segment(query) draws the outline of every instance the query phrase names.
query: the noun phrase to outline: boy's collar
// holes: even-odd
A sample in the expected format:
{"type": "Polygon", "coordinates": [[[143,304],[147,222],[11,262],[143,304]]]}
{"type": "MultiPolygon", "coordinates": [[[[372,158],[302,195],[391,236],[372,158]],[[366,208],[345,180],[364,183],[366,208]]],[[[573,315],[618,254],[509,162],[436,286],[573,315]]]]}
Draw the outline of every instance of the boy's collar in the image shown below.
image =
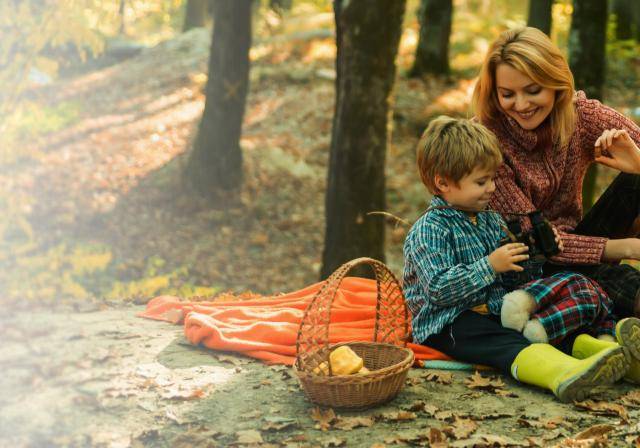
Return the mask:
{"type": "MultiPolygon", "coordinates": [[[[442,196],[438,195],[434,195],[428,208],[431,209],[446,216],[458,216],[463,217],[468,219],[469,216],[467,212],[459,209],[447,202],[442,196]]],[[[477,216],[483,214],[483,212],[495,212],[492,210],[483,210],[474,214],[477,216]]]]}
{"type": "Polygon", "coordinates": [[[457,209],[452,205],[445,200],[442,196],[438,195],[434,195],[429,206],[430,208],[439,207],[433,211],[437,211],[447,216],[462,216],[466,213],[457,209]]]}

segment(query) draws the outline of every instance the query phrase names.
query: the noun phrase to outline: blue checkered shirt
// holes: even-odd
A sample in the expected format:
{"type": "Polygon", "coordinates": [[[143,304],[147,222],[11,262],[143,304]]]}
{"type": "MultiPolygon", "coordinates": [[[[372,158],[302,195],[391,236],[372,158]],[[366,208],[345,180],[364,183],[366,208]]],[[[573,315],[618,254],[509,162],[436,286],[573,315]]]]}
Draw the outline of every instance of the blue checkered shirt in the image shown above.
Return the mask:
{"type": "MultiPolygon", "coordinates": [[[[503,296],[516,286],[508,282],[508,275],[497,275],[487,258],[499,245],[499,241],[505,236],[504,221],[497,212],[482,212],[477,214],[477,224],[473,224],[466,213],[453,209],[433,209],[422,215],[411,228],[404,243],[404,260],[403,287],[408,307],[412,314],[413,340],[418,343],[424,342],[428,336],[438,333],[464,311],[486,303],[490,314],[499,314],[503,296]]],[[[448,206],[447,202],[439,196],[434,196],[429,207],[448,206]]],[[[539,265],[531,266],[526,270],[533,275],[542,273],[539,265]]]]}

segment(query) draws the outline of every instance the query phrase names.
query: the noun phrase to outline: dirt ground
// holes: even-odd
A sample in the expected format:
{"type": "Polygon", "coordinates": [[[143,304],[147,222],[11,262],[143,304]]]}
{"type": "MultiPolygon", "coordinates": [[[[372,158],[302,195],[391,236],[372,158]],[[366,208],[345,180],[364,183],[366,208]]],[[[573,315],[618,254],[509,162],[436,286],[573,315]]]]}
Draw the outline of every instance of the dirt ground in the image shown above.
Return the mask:
{"type": "MultiPolygon", "coordinates": [[[[352,446],[356,447],[411,446],[630,446],[638,443],[640,404],[636,389],[624,382],[599,393],[594,401],[606,403],[609,408],[585,410],[571,404],[560,404],[550,395],[503,377],[504,386],[493,389],[473,389],[468,386],[473,371],[449,372],[412,367],[404,389],[393,402],[365,411],[341,411],[319,410],[305,398],[290,367],[265,365],[261,362],[192,346],[183,338],[182,327],[135,317],[142,306],[124,306],[113,308],[6,314],[0,321],[0,363],[3,367],[0,383],[0,447],[107,447],[268,446],[311,447],[352,446]],[[591,431],[608,433],[608,441],[587,438],[579,442],[567,439],[595,425],[602,425],[591,431]]],[[[488,378],[492,372],[482,372],[488,378]]]]}

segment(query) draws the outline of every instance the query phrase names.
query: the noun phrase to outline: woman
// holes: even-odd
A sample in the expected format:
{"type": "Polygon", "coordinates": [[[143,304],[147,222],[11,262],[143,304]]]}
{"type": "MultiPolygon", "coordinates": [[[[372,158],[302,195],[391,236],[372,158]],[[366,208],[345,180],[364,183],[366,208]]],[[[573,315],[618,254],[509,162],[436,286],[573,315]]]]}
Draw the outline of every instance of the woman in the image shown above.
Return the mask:
{"type": "MultiPolygon", "coordinates": [[[[545,264],[545,275],[565,269],[580,272],[598,281],[614,301],[618,317],[640,315],[640,272],[630,266],[618,263],[623,259],[640,260],[640,240],[636,236],[639,230],[640,192],[640,128],[621,114],[595,100],[588,100],[582,92],[575,92],[573,78],[565,58],[545,34],[533,27],[504,31],[492,45],[483,64],[473,96],[473,103],[478,119],[495,133],[500,143],[505,162],[497,174],[496,189],[490,206],[504,214],[529,212],[538,209],[560,232],[564,250],[545,264]],[[622,171],[586,216],[582,218],[582,183],[588,166],[594,161],[622,171]]],[[[523,218],[523,228],[529,228],[530,224],[523,218]]]]}

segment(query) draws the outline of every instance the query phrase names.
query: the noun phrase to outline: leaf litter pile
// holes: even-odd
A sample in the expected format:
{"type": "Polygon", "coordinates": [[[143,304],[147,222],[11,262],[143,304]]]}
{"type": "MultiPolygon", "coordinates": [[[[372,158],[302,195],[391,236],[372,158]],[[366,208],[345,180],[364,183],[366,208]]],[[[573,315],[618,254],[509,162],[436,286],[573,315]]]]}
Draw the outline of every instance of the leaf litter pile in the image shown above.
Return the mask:
{"type": "MultiPolygon", "coordinates": [[[[475,373],[412,369],[398,399],[372,410],[349,412],[319,408],[306,401],[291,369],[193,347],[181,338],[182,328],[134,317],[138,305],[157,293],[208,296],[230,290],[224,297],[247,298],[299,288],[317,280],[324,228],[323,199],[333,106],[333,59],[331,34],[258,41],[252,63],[251,88],[241,143],[245,159],[245,181],[242,191],[214,206],[192,196],[182,177],[186,151],[201,112],[209,41],[208,31],[194,30],[122,63],[32,92],[45,103],[81,103],[78,122],[26,144],[37,156],[0,172],[0,179],[15,196],[29,198],[24,208],[32,238],[26,246],[14,247],[0,261],[7,299],[32,310],[0,317],[2,376],[0,387],[0,445],[14,446],[185,447],[197,446],[376,447],[396,446],[473,447],[541,446],[591,447],[639,445],[640,392],[624,383],[583,402],[564,406],[549,395],[490,372],[475,373]],[[67,301],[85,312],[50,308],[67,301]],[[104,306],[103,298],[126,303],[124,307],[104,306]]],[[[413,167],[413,147],[427,117],[437,113],[465,113],[465,102],[447,108],[446,96],[468,98],[472,82],[413,81],[400,78],[388,168],[388,211],[409,221],[418,216],[426,198],[413,167]]],[[[388,263],[396,273],[401,268],[401,245],[407,228],[388,220],[388,263]]],[[[398,59],[402,68],[413,49],[404,50],[398,59]]],[[[331,13],[321,20],[331,23],[331,13]]]]}

